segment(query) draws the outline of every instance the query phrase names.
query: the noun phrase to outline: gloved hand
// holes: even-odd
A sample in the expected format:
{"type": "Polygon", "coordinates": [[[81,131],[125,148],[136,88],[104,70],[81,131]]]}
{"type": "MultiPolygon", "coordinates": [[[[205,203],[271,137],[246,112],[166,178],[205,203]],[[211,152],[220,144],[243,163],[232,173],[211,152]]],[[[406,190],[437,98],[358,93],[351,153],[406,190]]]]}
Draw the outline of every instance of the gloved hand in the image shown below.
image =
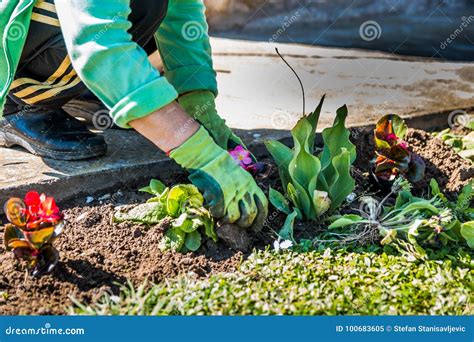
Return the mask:
{"type": "MultiPolygon", "coordinates": [[[[216,110],[214,94],[210,91],[194,91],[178,97],[178,101],[185,111],[197,121],[206,128],[216,143],[222,148],[226,150],[232,149],[239,145],[243,146],[247,150],[248,150],[240,138],[234,134],[230,128],[226,125],[225,120],[219,116],[216,110]]],[[[252,159],[256,162],[255,158],[252,155],[252,159]]]]}
{"type": "Polygon", "coordinates": [[[250,227],[255,231],[260,230],[268,213],[268,201],[262,190],[258,187],[251,175],[239,166],[232,158],[227,151],[217,145],[203,126],[198,131],[179,147],[170,152],[170,157],[190,172],[189,180],[200,189],[214,217],[225,223],[234,223],[245,228],[250,227]]]}

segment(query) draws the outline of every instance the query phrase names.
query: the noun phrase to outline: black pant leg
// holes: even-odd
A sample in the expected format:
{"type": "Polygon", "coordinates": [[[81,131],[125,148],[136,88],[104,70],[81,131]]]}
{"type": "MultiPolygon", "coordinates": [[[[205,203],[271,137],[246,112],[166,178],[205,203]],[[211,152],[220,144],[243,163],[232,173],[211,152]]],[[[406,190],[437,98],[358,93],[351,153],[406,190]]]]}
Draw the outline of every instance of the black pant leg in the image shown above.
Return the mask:
{"type": "MultiPolygon", "coordinates": [[[[8,97],[4,112],[5,115],[17,112],[26,106],[30,108],[58,108],[73,99],[80,98],[95,98],[76,74],[69,59],[57,16],[53,0],[38,1],[35,6],[30,28],[17,72],[8,97]]],[[[129,16],[132,26],[129,31],[133,40],[150,54],[156,51],[156,45],[153,38],[154,34],[166,15],[168,7],[168,0],[131,0],[131,12],[129,16]]]]}

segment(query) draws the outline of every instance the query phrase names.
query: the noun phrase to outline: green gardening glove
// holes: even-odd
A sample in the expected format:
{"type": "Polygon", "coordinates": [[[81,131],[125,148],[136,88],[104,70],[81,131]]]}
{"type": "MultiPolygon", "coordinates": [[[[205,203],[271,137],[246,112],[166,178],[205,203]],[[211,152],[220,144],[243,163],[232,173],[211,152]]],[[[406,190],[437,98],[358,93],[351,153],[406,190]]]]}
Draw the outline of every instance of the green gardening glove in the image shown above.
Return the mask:
{"type": "MultiPolygon", "coordinates": [[[[219,116],[216,110],[214,94],[210,91],[203,91],[199,90],[188,93],[179,97],[178,101],[185,111],[197,121],[203,125],[208,131],[216,143],[225,150],[234,149],[238,144],[248,150],[240,138],[234,134],[230,128],[226,124],[225,120],[219,116]]],[[[256,159],[252,156],[252,157],[256,163],[256,159]]]]}
{"type": "Polygon", "coordinates": [[[238,165],[227,151],[217,145],[203,126],[194,135],[170,153],[170,157],[190,173],[189,180],[201,190],[213,216],[224,223],[234,223],[245,228],[251,227],[254,231],[260,230],[268,213],[268,201],[262,190],[258,187],[251,175],[238,165]]]}

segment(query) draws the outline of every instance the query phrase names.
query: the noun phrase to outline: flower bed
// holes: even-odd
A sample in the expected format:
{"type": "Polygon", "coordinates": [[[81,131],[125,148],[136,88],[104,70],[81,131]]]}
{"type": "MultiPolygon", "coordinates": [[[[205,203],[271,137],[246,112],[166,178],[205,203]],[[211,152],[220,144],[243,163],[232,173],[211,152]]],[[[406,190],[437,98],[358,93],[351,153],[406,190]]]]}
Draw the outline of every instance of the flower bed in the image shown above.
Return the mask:
{"type": "MultiPolygon", "coordinates": [[[[120,295],[121,285],[129,281],[135,286],[140,286],[146,279],[155,283],[192,273],[189,279],[208,279],[221,279],[212,275],[223,272],[233,274],[239,269],[242,259],[248,258],[250,254],[237,253],[220,241],[216,244],[210,239],[203,238],[202,247],[195,253],[162,252],[158,246],[171,222],[165,222],[150,227],[132,223],[111,223],[117,200],[122,204],[143,203],[149,196],[132,192],[124,192],[123,196],[114,196],[103,204],[84,205],[84,198],[70,203],[61,203],[68,226],[54,245],[62,255],[58,265],[51,274],[33,279],[24,277],[24,271],[19,263],[12,261],[12,255],[4,251],[3,242],[0,248],[0,314],[64,314],[72,303],[71,296],[83,303],[94,303],[106,293],[113,296],[120,295]]],[[[406,140],[415,153],[426,161],[426,173],[422,181],[415,184],[413,191],[415,195],[427,194],[430,178],[436,179],[448,196],[454,196],[474,175],[474,167],[441,141],[420,130],[409,130],[406,140]]],[[[352,140],[358,152],[351,173],[355,180],[357,195],[365,194],[372,181],[370,175],[371,165],[370,160],[374,150],[372,131],[358,129],[352,132],[352,140]]],[[[444,311],[436,308],[439,302],[436,298],[444,295],[429,292],[428,288],[420,287],[419,296],[429,298],[416,310],[417,301],[409,302],[401,299],[400,308],[395,303],[395,308],[376,306],[362,310],[346,302],[338,313],[350,313],[357,309],[367,313],[390,313],[396,311],[402,313],[464,313],[450,306],[444,311]]],[[[271,207],[267,223],[262,232],[252,237],[252,247],[262,249],[272,244],[285,219],[285,215],[271,207]]],[[[466,259],[473,253],[467,249],[463,261],[454,263],[448,284],[450,296],[462,298],[473,272],[466,269],[466,259]]],[[[258,183],[267,193],[271,187],[282,191],[276,166],[271,166],[266,174],[258,177],[258,183]]],[[[294,228],[296,238],[314,237],[321,228],[317,223],[296,221],[294,228]]],[[[231,313],[261,313],[265,312],[255,307],[246,309],[238,305],[231,313]]],[[[334,313],[329,306],[323,306],[315,311],[286,311],[296,313],[334,313]]],[[[439,258],[461,260],[455,251],[443,251],[439,258]]],[[[365,248],[368,258],[382,258],[380,249],[374,254],[370,245],[365,248]]],[[[184,175],[179,174],[163,182],[172,185],[184,180],[184,175]]],[[[354,268],[349,261],[342,257],[338,267],[354,268]]],[[[370,284],[370,291],[385,291],[382,284],[370,284]]],[[[173,284],[169,289],[164,285],[161,291],[170,291],[175,297],[179,294],[173,284]]],[[[169,313],[194,313],[193,309],[186,307],[169,313]]],[[[321,286],[321,281],[316,274],[313,286],[321,286]]],[[[209,283],[196,281],[193,286],[203,286],[209,283]]],[[[327,269],[320,269],[323,275],[330,271],[330,264],[327,269]]],[[[289,275],[288,281],[281,286],[291,286],[289,275]]],[[[272,262],[271,254],[262,254],[272,262]]],[[[429,281],[434,281],[437,274],[433,274],[429,281]]],[[[269,312],[278,313],[277,306],[269,312]]],[[[308,267],[314,267],[313,261],[309,261],[308,267]]],[[[374,236],[374,241],[380,240],[381,236],[374,236]]],[[[403,257],[398,257],[401,263],[405,262],[403,257]]],[[[315,252],[315,261],[319,258],[315,252]]]]}

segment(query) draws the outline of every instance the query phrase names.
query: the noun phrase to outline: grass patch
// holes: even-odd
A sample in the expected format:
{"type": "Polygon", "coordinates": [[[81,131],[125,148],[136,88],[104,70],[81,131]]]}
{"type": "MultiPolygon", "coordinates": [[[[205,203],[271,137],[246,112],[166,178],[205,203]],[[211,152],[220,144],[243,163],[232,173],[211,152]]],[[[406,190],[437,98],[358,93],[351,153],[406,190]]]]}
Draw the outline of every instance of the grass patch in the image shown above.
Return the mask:
{"type": "Polygon", "coordinates": [[[269,315],[279,314],[288,315],[379,315],[435,314],[465,315],[474,313],[473,302],[474,276],[469,255],[463,254],[455,260],[412,262],[401,256],[371,253],[356,253],[326,249],[325,251],[302,254],[288,253],[279,254],[269,251],[253,253],[242,265],[238,272],[230,274],[218,274],[206,279],[198,279],[188,276],[149,286],[145,284],[136,289],[131,286],[123,286],[120,296],[105,295],[98,303],[88,305],[77,303],[69,312],[75,314],[100,315],[269,315]]]}

